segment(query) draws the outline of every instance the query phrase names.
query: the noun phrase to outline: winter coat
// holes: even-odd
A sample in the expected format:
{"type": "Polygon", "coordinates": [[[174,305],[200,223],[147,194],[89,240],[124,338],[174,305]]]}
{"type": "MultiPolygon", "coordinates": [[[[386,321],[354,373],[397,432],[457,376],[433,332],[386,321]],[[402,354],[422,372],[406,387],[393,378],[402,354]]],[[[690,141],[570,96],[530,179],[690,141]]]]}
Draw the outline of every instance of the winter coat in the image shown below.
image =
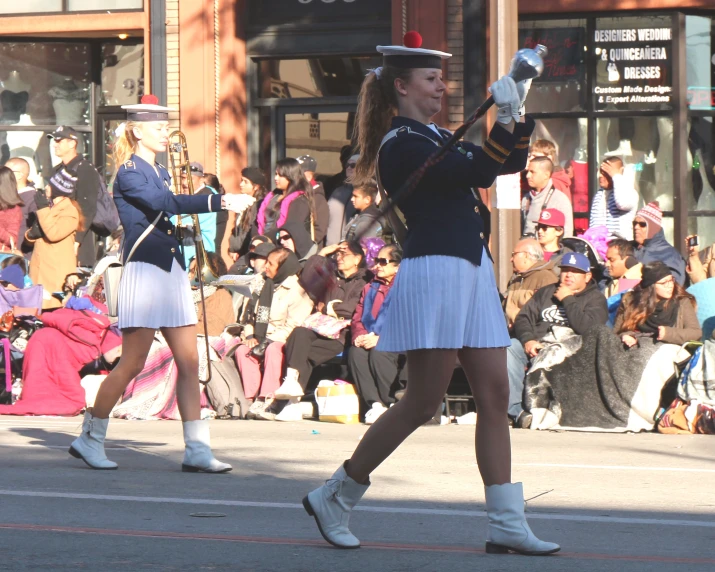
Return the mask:
{"type": "Polygon", "coordinates": [[[600,324],[606,324],[608,317],[608,310],[606,300],[592,280],[583,291],[565,298],[561,301],[557,300],[553,295],[560,285],[556,284],[543,287],[535,293],[515,319],[514,326],[515,337],[525,346],[527,342],[540,340],[549,333],[552,326],[561,326],[570,327],[577,335],[584,335],[592,326],[600,324]]]}
{"type": "Polygon", "coordinates": [[[539,261],[526,271],[522,273],[514,273],[508,284],[506,295],[504,302],[504,309],[509,329],[513,328],[515,319],[520,311],[534,295],[536,291],[543,287],[558,282],[558,278],[553,272],[548,262],[539,261]]]}
{"type": "Polygon", "coordinates": [[[359,336],[370,333],[374,333],[379,336],[382,326],[380,319],[380,314],[384,301],[394,282],[387,283],[380,278],[376,278],[363,288],[360,299],[356,307],[351,324],[352,339],[353,341],[359,336]],[[367,328],[363,320],[369,314],[372,318],[374,322],[371,328],[367,328]]]}
{"type": "MultiPolygon", "coordinates": [[[[348,278],[344,278],[342,274],[338,273],[334,287],[325,295],[326,303],[322,309],[322,313],[326,314],[328,307],[328,303],[335,300],[341,300],[332,305],[333,311],[339,318],[351,320],[361,297],[363,289],[372,278],[372,274],[366,269],[359,269],[355,274],[348,278]]],[[[344,344],[346,340],[347,328],[341,331],[340,341],[344,344]]]]}
{"type": "Polygon", "coordinates": [[[272,341],[285,343],[288,337],[295,328],[301,325],[312,312],[314,304],[308,295],[300,285],[297,275],[291,275],[282,282],[275,290],[271,304],[268,327],[266,337],[272,341]]]}
{"type": "MultiPolygon", "coordinates": [[[[236,315],[234,312],[231,293],[223,288],[218,288],[212,295],[205,297],[208,332],[209,336],[219,336],[225,330],[226,326],[236,321],[236,315]]],[[[197,325],[197,333],[201,335],[205,335],[203,320],[203,307],[199,302],[198,307],[197,316],[198,320],[197,325]]]]}
{"type": "Polygon", "coordinates": [[[685,270],[685,261],[680,253],[671,245],[667,241],[661,228],[652,239],[645,240],[644,244],[636,247],[634,257],[644,265],[650,262],[659,261],[664,263],[670,268],[675,279],[680,285],[684,284],[686,275],[685,270]]]}
{"type": "MultiPolygon", "coordinates": [[[[690,299],[686,298],[682,298],[678,300],[678,309],[675,327],[665,327],[665,334],[661,342],[681,345],[690,341],[699,341],[702,337],[702,330],[696,314],[696,310],[690,299]]],[[[613,331],[622,335],[627,332],[620,332],[623,325],[625,314],[625,308],[632,295],[631,293],[627,293],[623,298],[618,310],[614,325],[613,331]]]]}
{"type": "Polygon", "coordinates": [[[615,174],[613,178],[613,190],[599,189],[595,194],[591,204],[589,224],[591,228],[598,226],[607,226],[610,240],[617,238],[624,238],[629,239],[633,234],[632,224],[639,205],[639,194],[633,186],[622,174],[615,174]]]}
{"type": "Polygon", "coordinates": [[[365,210],[356,214],[347,224],[344,240],[350,241],[359,240],[363,238],[380,237],[385,226],[384,220],[380,215],[380,211],[378,207],[372,204],[365,210]]]}
{"type": "Polygon", "coordinates": [[[29,274],[34,284],[41,284],[45,291],[45,298],[43,302],[43,309],[62,307],[61,302],[50,295],[54,292],[61,292],[67,275],[76,272],[77,260],[74,249],[75,235],[80,223],[80,215],[78,210],[69,198],[56,198],[52,207],[47,207],[37,210],[37,218],[43,234],[42,238],[30,242],[34,242],[34,252],[30,263],[29,274]]]}
{"type": "Polygon", "coordinates": [[[313,193],[315,213],[314,226],[314,240],[318,245],[323,244],[327,233],[329,221],[329,208],[325,193],[324,187],[320,182],[313,180],[311,184],[313,185],[313,193]]]}
{"type": "Polygon", "coordinates": [[[282,200],[275,216],[271,217],[270,212],[274,210],[276,204],[281,195],[280,191],[274,191],[266,196],[259,207],[257,218],[258,233],[267,236],[275,240],[277,229],[289,222],[296,222],[305,226],[306,230],[310,233],[310,209],[307,197],[303,191],[296,191],[289,194],[282,200]]]}
{"type": "Polygon", "coordinates": [[[0,252],[5,251],[9,251],[13,249],[19,249],[19,232],[22,225],[23,217],[22,209],[18,204],[8,209],[0,210],[0,252]]]}
{"type": "Polygon", "coordinates": [[[31,243],[24,247],[25,240],[25,232],[32,223],[34,219],[34,214],[37,209],[35,199],[36,189],[33,187],[26,187],[26,188],[18,191],[21,198],[24,204],[21,208],[23,218],[18,235],[18,244],[17,248],[24,252],[26,251],[31,252],[31,243]]]}
{"type": "Polygon", "coordinates": [[[352,195],[353,187],[350,183],[345,183],[335,189],[328,200],[329,216],[328,228],[326,238],[326,245],[330,245],[337,244],[343,236],[347,222],[354,216],[356,212],[350,200],[352,195]]]}
{"type": "Polygon", "coordinates": [[[536,235],[536,224],[542,210],[549,208],[557,209],[563,213],[565,218],[564,237],[569,237],[573,236],[573,208],[569,200],[564,193],[555,188],[551,179],[545,189],[540,192],[533,198],[529,192],[522,200],[522,215],[524,218],[523,235],[536,235]]]}

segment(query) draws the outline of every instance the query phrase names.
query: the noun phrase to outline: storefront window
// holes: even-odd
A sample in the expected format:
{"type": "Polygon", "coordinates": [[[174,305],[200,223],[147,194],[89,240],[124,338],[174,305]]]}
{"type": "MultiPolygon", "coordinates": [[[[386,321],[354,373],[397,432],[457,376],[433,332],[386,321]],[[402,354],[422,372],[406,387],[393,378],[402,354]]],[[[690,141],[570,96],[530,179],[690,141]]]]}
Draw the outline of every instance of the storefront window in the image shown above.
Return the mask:
{"type": "Polygon", "coordinates": [[[691,168],[687,181],[687,194],[689,218],[689,231],[700,235],[702,240],[709,245],[715,241],[715,122],[713,117],[691,117],[688,126],[688,140],[687,161],[691,168]]]}
{"type": "Polygon", "coordinates": [[[258,62],[259,74],[260,98],[304,98],[342,96],[356,96],[368,69],[381,66],[381,56],[370,57],[330,57],[311,59],[279,60],[263,60],[258,62]]]}
{"type": "Polygon", "coordinates": [[[120,10],[135,9],[139,10],[143,9],[143,0],[68,0],[68,11],[91,11],[120,10]]]}
{"type": "Polygon", "coordinates": [[[556,20],[519,21],[519,42],[521,47],[532,48],[539,44],[544,45],[550,50],[544,61],[545,67],[542,76],[534,80],[529,96],[528,105],[528,112],[585,111],[586,101],[586,73],[585,56],[586,22],[584,19],[556,20]]]}
{"type": "Polygon", "coordinates": [[[101,105],[124,105],[138,103],[144,92],[144,48],[142,44],[136,45],[128,45],[121,43],[107,43],[102,45],[101,105]]]}
{"type": "Polygon", "coordinates": [[[667,240],[673,241],[673,212],[674,208],[673,177],[673,120],[669,117],[629,117],[623,118],[598,119],[597,124],[597,150],[599,161],[608,156],[617,156],[623,160],[625,169],[624,175],[639,193],[643,203],[658,201],[661,210],[665,211],[663,226],[667,240]]]}
{"type": "Polygon", "coordinates": [[[342,168],[340,161],[340,152],[342,147],[349,144],[355,114],[347,112],[335,113],[285,113],[286,157],[298,157],[309,153],[318,161],[318,174],[331,175],[340,172],[342,168]]]}
{"type": "Polygon", "coordinates": [[[670,16],[631,16],[625,17],[596,19],[596,28],[594,40],[590,47],[590,56],[595,59],[596,71],[593,96],[595,111],[628,110],[656,110],[672,108],[673,89],[672,58],[673,34],[670,16]]]}
{"type": "Polygon", "coordinates": [[[686,16],[686,54],[687,76],[688,105],[691,110],[715,110],[715,23],[710,17],[694,16],[686,16]]]}
{"type": "Polygon", "coordinates": [[[56,12],[62,11],[62,0],[27,0],[17,3],[9,1],[0,3],[0,14],[16,14],[33,13],[56,12]]]}

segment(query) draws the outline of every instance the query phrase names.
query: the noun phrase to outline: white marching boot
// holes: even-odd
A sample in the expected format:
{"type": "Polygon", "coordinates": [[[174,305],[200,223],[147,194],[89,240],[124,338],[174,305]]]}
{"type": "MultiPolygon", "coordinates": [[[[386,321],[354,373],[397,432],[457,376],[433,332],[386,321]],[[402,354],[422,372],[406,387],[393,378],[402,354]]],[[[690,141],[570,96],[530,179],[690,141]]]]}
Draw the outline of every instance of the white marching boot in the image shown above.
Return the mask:
{"type": "Polygon", "coordinates": [[[220,462],[214,458],[213,454],[210,447],[210,434],[208,422],[205,420],[182,422],[185,445],[185,453],[182,465],[182,472],[193,472],[224,473],[232,470],[232,465],[220,462]]]}
{"type": "Polygon", "coordinates": [[[369,487],[370,483],[363,485],[356,482],[347,475],[343,464],[325,484],[309,493],[303,500],[303,505],[308,514],[314,517],[320,531],[325,540],[336,547],[345,549],[360,548],[360,541],[349,531],[349,522],[351,510],[358,503],[369,487]]]}
{"type": "Polygon", "coordinates": [[[522,483],[507,484],[485,487],[486,501],[488,520],[488,531],[486,545],[486,554],[506,554],[510,552],[515,552],[526,555],[547,555],[560,551],[560,546],[556,544],[539,540],[532,532],[526,520],[524,513],[524,500],[522,483]]]}
{"type": "Polygon", "coordinates": [[[81,434],[71,445],[68,452],[74,457],[82,460],[89,466],[94,469],[101,470],[115,470],[118,466],[116,462],[109,461],[105,453],[104,446],[109,419],[102,419],[93,417],[89,411],[85,411],[81,434]]]}
{"type": "Polygon", "coordinates": [[[293,368],[287,368],[285,377],[280,387],[275,391],[274,396],[276,400],[286,400],[297,397],[301,397],[305,394],[299,382],[299,371],[293,368]]]}

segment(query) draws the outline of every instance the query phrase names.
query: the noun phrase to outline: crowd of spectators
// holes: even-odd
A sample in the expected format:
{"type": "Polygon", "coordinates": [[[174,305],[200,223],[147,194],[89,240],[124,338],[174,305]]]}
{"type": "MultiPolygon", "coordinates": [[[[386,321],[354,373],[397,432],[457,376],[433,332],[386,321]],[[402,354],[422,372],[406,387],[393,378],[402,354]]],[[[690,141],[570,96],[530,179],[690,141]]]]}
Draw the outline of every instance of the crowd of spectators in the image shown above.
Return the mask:
{"type": "MultiPolygon", "coordinates": [[[[354,385],[365,423],[372,423],[392,405],[409,382],[402,356],[376,349],[392,286],[403,256],[386,221],[380,216],[378,187],[373,182],[354,187],[351,182],[358,155],[348,146],[341,151],[341,172],[331,177],[319,177],[317,161],[309,155],[278,160],[273,174],[274,188],[270,190],[267,174],[255,166],[243,169],[238,189],[227,189],[198,162],[182,175],[181,191],[203,194],[234,192],[252,195],[257,202],[239,217],[228,213],[203,214],[199,221],[207,257],[203,268],[197,265],[192,217],[175,217],[175,225],[182,227],[181,244],[199,315],[198,334],[212,339],[212,351],[202,362],[228,360],[234,364],[245,404],[240,412],[215,411],[218,416],[231,415],[263,420],[298,421],[314,412],[306,404],[317,381],[316,370],[326,363],[341,366],[341,375],[354,385]],[[220,277],[227,275],[250,279],[249,292],[241,294],[221,286],[220,277]],[[203,306],[197,276],[200,272],[204,283],[203,306]]],[[[599,167],[599,188],[593,196],[586,226],[576,207],[570,163],[559,164],[554,143],[539,139],[531,148],[521,205],[523,234],[510,255],[514,272],[503,294],[503,307],[512,342],[507,352],[510,393],[509,417],[517,428],[546,428],[559,424],[612,426],[584,411],[571,373],[577,362],[581,387],[617,384],[629,409],[645,391],[643,382],[635,390],[625,389],[620,375],[605,373],[598,363],[630,356],[629,377],[639,382],[651,362],[661,369],[683,368],[682,354],[658,352],[660,346],[680,347],[702,339],[696,299],[683,288],[688,284],[705,284],[715,276],[713,245],[702,249],[692,237],[686,238],[687,260],[666,240],[658,203],[644,204],[626,176],[620,157],[606,157],[599,167]],[[586,347],[602,348],[597,360],[586,360],[586,347]]],[[[52,134],[62,162],[46,187],[37,190],[28,179],[29,168],[23,159],[11,159],[0,170],[0,256],[5,257],[0,275],[1,301],[14,320],[4,331],[24,362],[14,373],[24,389],[14,406],[6,389],[0,412],[75,414],[81,410],[81,375],[111,369],[119,353],[120,332],[113,330],[104,303],[102,275],[121,239],[121,229],[109,236],[101,249],[91,229],[101,185],[95,169],[77,153],[77,140],[70,128],[59,128],[52,134]],[[36,381],[55,359],[62,364],[58,372],[36,381]],[[93,335],[77,336],[79,326],[93,335]],[[18,292],[28,292],[26,300],[19,301],[18,292]]],[[[159,371],[151,356],[141,378],[158,383],[149,371],[159,371]]],[[[659,413],[670,405],[663,402],[664,383],[656,388],[659,413]]],[[[161,362],[162,339],[159,335],[152,350],[161,362]]],[[[132,394],[126,396],[121,415],[126,415],[132,394]]]]}

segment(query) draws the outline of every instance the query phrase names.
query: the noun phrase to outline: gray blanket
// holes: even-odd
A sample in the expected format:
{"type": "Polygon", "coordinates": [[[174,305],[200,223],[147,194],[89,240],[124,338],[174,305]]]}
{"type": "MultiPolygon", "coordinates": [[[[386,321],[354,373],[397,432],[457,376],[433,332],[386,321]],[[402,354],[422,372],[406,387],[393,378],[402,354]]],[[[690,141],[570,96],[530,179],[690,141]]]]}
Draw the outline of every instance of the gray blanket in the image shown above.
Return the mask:
{"type": "Polygon", "coordinates": [[[641,338],[639,346],[628,349],[607,326],[596,326],[583,337],[579,348],[560,362],[547,368],[531,368],[526,378],[525,405],[533,413],[532,429],[560,428],[617,431],[636,431],[652,429],[660,402],[661,392],[666,382],[678,373],[677,364],[684,363],[691,356],[679,346],[655,342],[648,338],[641,338]]]}

